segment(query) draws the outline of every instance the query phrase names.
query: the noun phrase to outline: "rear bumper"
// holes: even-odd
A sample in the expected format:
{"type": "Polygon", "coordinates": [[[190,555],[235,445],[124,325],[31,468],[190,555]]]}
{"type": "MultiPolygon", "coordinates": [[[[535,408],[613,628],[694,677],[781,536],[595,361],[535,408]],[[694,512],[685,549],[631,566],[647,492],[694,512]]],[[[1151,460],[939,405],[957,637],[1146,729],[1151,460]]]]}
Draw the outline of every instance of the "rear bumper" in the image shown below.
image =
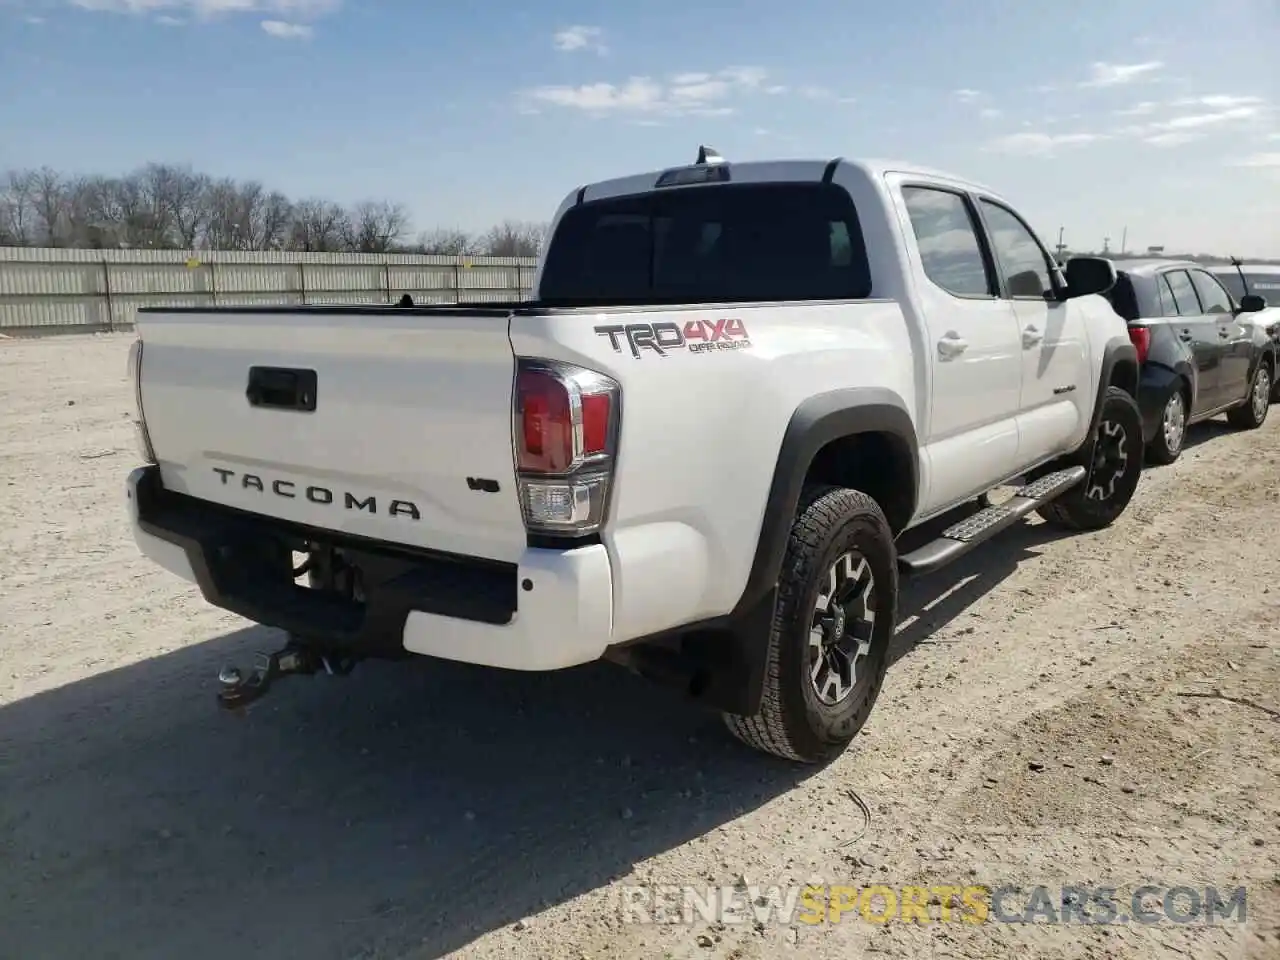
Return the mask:
{"type": "Polygon", "coordinates": [[[128,476],[127,491],[132,531],[140,552],[163,568],[198,585],[207,601],[258,623],[279,628],[326,647],[370,656],[391,656],[407,652],[484,665],[522,670],[553,670],[598,660],[609,644],[612,631],[612,573],[606,548],[598,545],[566,551],[527,549],[516,564],[409,550],[345,537],[330,531],[310,531],[266,517],[230,509],[164,490],[156,466],[137,468],[128,476]],[[293,554],[307,537],[325,539],[347,552],[365,575],[365,602],[357,602],[297,585],[292,576],[293,554]]]}

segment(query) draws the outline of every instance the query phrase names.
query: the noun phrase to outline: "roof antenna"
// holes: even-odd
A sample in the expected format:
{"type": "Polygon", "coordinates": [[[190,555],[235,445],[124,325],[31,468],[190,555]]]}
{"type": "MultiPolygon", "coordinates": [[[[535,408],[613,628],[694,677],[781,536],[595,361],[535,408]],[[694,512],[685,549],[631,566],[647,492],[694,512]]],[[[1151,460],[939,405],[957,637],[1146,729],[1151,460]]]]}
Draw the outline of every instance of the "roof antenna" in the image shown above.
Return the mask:
{"type": "Polygon", "coordinates": [[[713,148],[702,144],[699,148],[696,164],[699,165],[712,164],[725,162],[723,157],[713,148]]]}
{"type": "Polygon", "coordinates": [[[1248,282],[1241,268],[1243,261],[1234,255],[1229,258],[1231,263],[1236,269],[1242,283],[1243,295],[1249,295],[1249,289],[1248,282]]]}

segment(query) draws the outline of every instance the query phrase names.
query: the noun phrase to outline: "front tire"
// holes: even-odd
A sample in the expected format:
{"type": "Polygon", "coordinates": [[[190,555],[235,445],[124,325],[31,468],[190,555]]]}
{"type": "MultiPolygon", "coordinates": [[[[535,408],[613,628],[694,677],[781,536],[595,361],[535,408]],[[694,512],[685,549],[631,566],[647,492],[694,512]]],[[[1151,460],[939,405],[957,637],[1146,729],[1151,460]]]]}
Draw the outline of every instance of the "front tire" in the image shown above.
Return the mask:
{"type": "Polygon", "coordinates": [[[1071,530],[1095,530],[1107,527],[1123,513],[1136,491],[1142,469],[1142,419],[1139,407],[1132,396],[1119,387],[1108,385],[1092,443],[1086,444],[1072,462],[1085,466],[1088,472],[1082,482],[1037,511],[1047,523],[1071,530]]]}
{"type": "Polygon", "coordinates": [[[863,726],[878,697],[888,665],[888,652],[896,624],[898,576],[895,540],[881,508],[871,497],[857,490],[824,486],[806,488],[790,535],[779,581],[779,597],[769,637],[763,695],[759,711],[753,716],[723,715],[729,730],[747,746],[800,763],[823,763],[841,754],[863,726]]]}
{"type": "Polygon", "coordinates": [[[1227,411],[1227,422],[1233,427],[1243,429],[1256,429],[1264,423],[1268,414],[1272,391],[1272,378],[1270,369],[1266,362],[1260,362],[1251,382],[1248,396],[1243,404],[1227,411]]]}

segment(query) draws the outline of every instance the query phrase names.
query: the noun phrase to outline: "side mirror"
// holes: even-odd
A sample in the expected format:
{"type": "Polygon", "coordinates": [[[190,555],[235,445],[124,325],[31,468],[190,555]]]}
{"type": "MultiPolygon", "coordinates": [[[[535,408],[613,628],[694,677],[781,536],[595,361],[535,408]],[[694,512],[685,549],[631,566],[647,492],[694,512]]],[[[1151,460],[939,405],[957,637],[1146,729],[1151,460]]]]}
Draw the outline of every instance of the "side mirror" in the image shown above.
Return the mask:
{"type": "Polygon", "coordinates": [[[1106,258],[1081,256],[1068,259],[1064,271],[1067,287],[1065,298],[1073,298],[1096,294],[1106,294],[1116,283],[1118,278],[1116,269],[1112,261],[1106,258]]]}
{"type": "Polygon", "coordinates": [[[1267,304],[1264,298],[1255,294],[1246,294],[1241,298],[1239,303],[1238,312],[1243,313],[1252,313],[1261,311],[1267,308],[1267,304]]]}

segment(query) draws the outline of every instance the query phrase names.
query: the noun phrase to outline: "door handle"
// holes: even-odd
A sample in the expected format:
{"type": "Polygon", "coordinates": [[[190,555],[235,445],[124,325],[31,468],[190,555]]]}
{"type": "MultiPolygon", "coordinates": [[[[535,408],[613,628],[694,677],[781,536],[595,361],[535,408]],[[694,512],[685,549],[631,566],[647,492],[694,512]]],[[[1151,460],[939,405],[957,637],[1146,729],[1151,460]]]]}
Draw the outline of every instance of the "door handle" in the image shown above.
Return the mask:
{"type": "Polygon", "coordinates": [[[1024,348],[1031,348],[1038,344],[1043,340],[1043,336],[1034,325],[1030,325],[1023,330],[1022,337],[1022,341],[1024,348]]]}
{"type": "Polygon", "coordinates": [[[940,357],[945,360],[958,356],[968,348],[968,343],[953,332],[949,332],[939,340],[937,345],[940,357]]]}
{"type": "Polygon", "coordinates": [[[1190,342],[1193,340],[1193,336],[1189,330],[1183,329],[1178,335],[1179,339],[1185,342],[1190,342]]]}
{"type": "Polygon", "coordinates": [[[1218,332],[1218,336],[1223,339],[1229,338],[1231,335],[1230,331],[1225,329],[1220,329],[1218,332]]]}

